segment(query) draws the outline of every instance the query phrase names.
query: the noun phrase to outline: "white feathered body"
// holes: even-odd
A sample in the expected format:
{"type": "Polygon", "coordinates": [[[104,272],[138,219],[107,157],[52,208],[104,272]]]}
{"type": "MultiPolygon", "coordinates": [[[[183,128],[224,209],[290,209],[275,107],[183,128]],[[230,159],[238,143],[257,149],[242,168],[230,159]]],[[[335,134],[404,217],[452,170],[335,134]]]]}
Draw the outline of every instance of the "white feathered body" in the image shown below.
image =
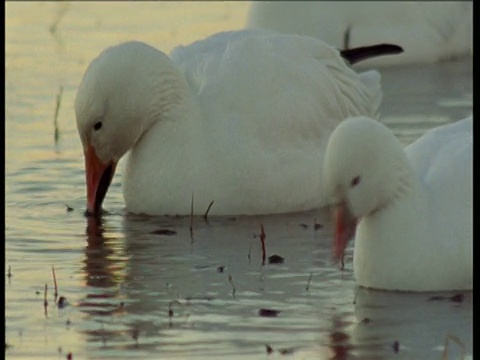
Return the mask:
{"type": "Polygon", "coordinates": [[[467,290],[472,288],[473,280],[473,258],[472,253],[473,237],[473,154],[472,117],[458,122],[431,130],[404,150],[411,167],[410,179],[407,175],[401,195],[394,200],[392,204],[369,216],[361,218],[355,237],[354,262],[355,274],[358,284],[363,286],[391,290],[427,291],[446,290],[467,290]]]}
{"type": "Polygon", "coordinates": [[[363,46],[385,42],[400,45],[405,51],[402,55],[369,59],[364,64],[370,66],[433,62],[471,54],[473,41],[473,1],[428,2],[372,1],[363,2],[335,1],[275,1],[265,2],[252,2],[246,25],[251,28],[264,28],[286,33],[307,35],[321,39],[338,48],[363,46]]]}
{"type": "Polygon", "coordinates": [[[181,106],[177,106],[167,117],[155,123],[141,138],[130,152],[124,178],[124,194],[128,211],[155,214],[189,214],[192,193],[194,193],[194,213],[203,214],[211,201],[215,201],[210,213],[222,215],[235,214],[266,214],[307,210],[324,205],[326,200],[322,193],[321,165],[328,136],[337,124],[348,116],[363,115],[377,118],[381,95],[379,74],[373,70],[359,75],[346,65],[336,49],[316,39],[299,36],[281,35],[265,31],[242,31],[221,33],[188,46],[175,48],[170,56],[174,63],[186,79],[188,98],[181,106]]]}

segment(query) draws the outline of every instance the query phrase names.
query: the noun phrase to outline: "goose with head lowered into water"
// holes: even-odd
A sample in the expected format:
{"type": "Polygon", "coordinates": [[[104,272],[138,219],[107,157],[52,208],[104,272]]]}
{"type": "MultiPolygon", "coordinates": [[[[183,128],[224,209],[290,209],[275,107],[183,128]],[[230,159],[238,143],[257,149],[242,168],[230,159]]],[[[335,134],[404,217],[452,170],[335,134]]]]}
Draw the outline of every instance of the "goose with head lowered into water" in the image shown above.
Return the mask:
{"type": "Polygon", "coordinates": [[[363,115],[376,117],[381,98],[380,75],[374,71],[357,74],[349,65],[364,58],[402,52],[398,46],[385,44],[342,52],[316,39],[292,35],[283,35],[261,30],[245,30],[220,33],[187,46],[177,47],[169,56],[145,43],[135,41],[123,43],[104,50],[89,66],[78,89],[75,106],[77,125],[85,155],[87,198],[87,213],[98,215],[118,162],[128,151],[123,182],[123,192],[127,211],[155,215],[190,214],[191,198],[194,194],[194,214],[203,214],[210,202],[214,201],[210,215],[245,215],[282,213],[307,210],[322,206],[325,199],[321,194],[321,170],[315,165],[321,162],[328,137],[337,124],[348,116],[363,115]]]}
{"type": "Polygon", "coordinates": [[[418,291],[471,290],[473,285],[473,117],[430,130],[419,139],[405,148],[389,129],[377,121],[364,117],[348,118],[336,128],[328,141],[323,170],[325,190],[337,203],[335,214],[335,258],[341,259],[348,241],[355,234],[353,259],[354,275],[359,286],[387,290],[418,291]]]}

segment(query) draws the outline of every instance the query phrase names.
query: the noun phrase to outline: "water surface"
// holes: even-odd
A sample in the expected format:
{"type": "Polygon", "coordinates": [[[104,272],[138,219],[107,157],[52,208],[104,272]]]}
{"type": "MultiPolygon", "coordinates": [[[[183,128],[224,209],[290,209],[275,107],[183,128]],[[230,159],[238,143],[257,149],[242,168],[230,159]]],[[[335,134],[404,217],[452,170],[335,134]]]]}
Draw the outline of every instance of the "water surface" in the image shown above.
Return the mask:
{"type": "MultiPolygon", "coordinates": [[[[74,359],[191,359],[251,359],[280,358],[319,359],[440,359],[446,335],[459,337],[468,355],[472,353],[472,294],[440,294],[444,299],[432,300],[432,294],[398,294],[355,289],[349,248],[344,271],[330,261],[331,230],[327,211],[266,217],[195,218],[191,235],[189,218],[145,217],[125,214],[121,190],[121,165],[104,204],[109,211],[100,223],[84,218],[85,197],[83,154],[75,126],[73,106],[75,91],[90,60],[106,47],[130,39],[142,40],[167,52],[177,45],[186,44],[219,31],[243,27],[248,7],[247,2],[183,3],[24,3],[6,4],[6,185],[5,273],[5,303],[6,357],[14,359],[61,359],[71,352],[74,359]],[[267,255],[281,255],[285,263],[263,265],[259,236],[261,223],[265,227],[267,255]],[[60,310],[55,304],[51,266],[55,267],[59,296],[67,297],[68,305],[60,310]],[[61,91],[57,141],[54,129],[56,98],[61,91]],[[44,284],[48,284],[48,307],[44,307],[44,284]],[[267,355],[267,344],[273,352],[267,355]]],[[[437,64],[381,69],[384,89],[383,119],[407,145],[428,129],[465,117],[472,111],[472,59],[437,64]]],[[[460,347],[450,341],[449,358],[459,358],[460,347]]]]}

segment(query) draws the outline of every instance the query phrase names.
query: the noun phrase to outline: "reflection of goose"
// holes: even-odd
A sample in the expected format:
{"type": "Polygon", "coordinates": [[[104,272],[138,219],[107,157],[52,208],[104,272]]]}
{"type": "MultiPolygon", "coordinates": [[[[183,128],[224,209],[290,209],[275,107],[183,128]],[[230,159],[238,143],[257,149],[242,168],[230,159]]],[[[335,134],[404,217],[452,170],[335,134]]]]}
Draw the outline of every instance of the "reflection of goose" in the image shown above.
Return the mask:
{"type": "MultiPolygon", "coordinates": [[[[200,354],[206,359],[217,356],[249,359],[265,352],[265,342],[269,342],[276,348],[306,345],[309,341],[307,334],[313,334],[321,325],[317,319],[316,300],[311,298],[305,289],[312,262],[326,264],[328,260],[318,260],[318,237],[324,232],[323,227],[315,229],[314,224],[326,224],[329,212],[314,212],[262,217],[210,218],[208,224],[201,218],[195,218],[193,241],[189,231],[189,218],[128,215],[124,219],[123,229],[112,228],[110,219],[102,220],[92,217],[88,218],[88,247],[85,252],[85,276],[87,283],[85,298],[79,305],[82,312],[88,315],[84,331],[90,343],[97,343],[98,347],[92,349],[94,357],[105,348],[112,353],[136,344],[131,335],[138,334],[138,353],[152,349],[160,351],[167,357],[182,354],[187,357],[200,354]],[[284,255],[286,262],[281,265],[262,265],[259,237],[260,221],[264,224],[267,237],[267,253],[284,255]],[[257,315],[260,308],[274,308],[282,311],[278,318],[264,318],[257,315]],[[291,252],[291,238],[296,238],[297,252],[291,252]],[[232,285],[228,279],[231,274],[237,293],[232,293],[232,285]],[[292,327],[296,330],[297,336],[290,335],[292,327]],[[158,231],[166,228],[176,234],[158,231]],[[174,311],[170,319],[168,313],[170,308],[174,311]]],[[[323,258],[328,258],[329,245],[322,249],[323,258]]],[[[336,269],[331,268],[325,272],[337,276],[336,269]]],[[[321,291],[321,302],[328,292],[321,291]]]]}
{"type": "Polygon", "coordinates": [[[463,340],[468,350],[471,345],[471,300],[467,293],[462,304],[449,301],[427,301],[430,295],[420,296],[359,290],[354,306],[353,280],[348,270],[342,275],[327,261],[331,246],[321,238],[331,229],[314,229],[313,223],[327,224],[329,211],[266,217],[211,218],[209,224],[196,217],[193,242],[189,235],[189,218],[128,216],[123,219],[123,228],[116,228],[108,218],[97,228],[89,226],[89,243],[85,253],[86,296],[79,309],[88,316],[80,329],[88,338],[90,358],[113,357],[128,348],[130,357],[148,357],[161,352],[166,358],[177,357],[207,359],[214,357],[242,359],[265,358],[265,344],[270,344],[275,351],[271,358],[280,358],[280,350],[293,351],[292,358],[306,359],[343,358],[360,354],[359,359],[372,359],[372,354],[380,354],[379,359],[393,353],[389,345],[398,339],[402,353],[394,354],[402,359],[402,354],[439,354],[433,347],[442,345],[447,331],[463,340]],[[265,226],[268,255],[279,254],[285,257],[285,264],[262,266],[259,239],[259,221],[265,226]],[[257,316],[260,308],[281,310],[279,316],[272,318],[257,316]],[[308,356],[302,356],[313,342],[321,346],[308,356]],[[314,274],[309,291],[304,290],[311,270],[314,274]],[[236,291],[234,295],[227,276],[232,275],[236,291]],[[161,228],[176,231],[171,235],[162,235],[161,228]],[[430,339],[419,336],[416,329],[422,334],[433,333],[430,339]],[[251,260],[246,256],[251,246],[251,260]],[[222,273],[217,269],[220,265],[225,266],[222,273]],[[368,316],[370,324],[362,322],[368,316]],[[436,328],[426,330],[430,324],[436,328]],[[291,247],[294,238],[296,246],[291,247]]]}
{"type": "MultiPolygon", "coordinates": [[[[461,339],[465,346],[466,353],[471,354],[473,346],[473,335],[472,330],[473,322],[471,292],[464,293],[462,303],[450,300],[455,297],[456,293],[426,294],[384,292],[358,288],[355,301],[355,314],[357,321],[351,332],[352,343],[359,351],[354,354],[369,354],[368,358],[372,358],[371,350],[377,344],[379,357],[389,354],[394,356],[404,354],[403,358],[416,359],[439,359],[442,352],[445,339],[449,334],[453,335],[461,339]],[[399,345],[399,353],[395,355],[393,346],[396,341],[399,345]]],[[[455,345],[451,345],[448,359],[460,359],[461,350],[455,345]]]]}
{"type": "Polygon", "coordinates": [[[455,299],[456,293],[406,293],[374,291],[358,287],[355,298],[354,311],[355,315],[353,320],[349,318],[344,319],[342,328],[336,330],[332,328],[332,333],[340,333],[336,355],[343,345],[344,356],[327,356],[326,345],[318,345],[300,353],[294,358],[304,360],[340,358],[369,359],[414,359],[437,360],[441,358],[446,338],[452,334],[463,343],[464,348],[454,343],[450,343],[448,347],[448,359],[463,359],[460,355],[463,349],[467,355],[464,359],[471,358],[473,346],[473,318],[472,309],[473,303],[471,293],[463,293],[463,302],[455,302],[450,299],[455,299]]]}
{"type": "Polygon", "coordinates": [[[287,1],[252,1],[247,27],[260,27],[286,33],[307,35],[321,39],[334,46],[342,49],[346,45],[354,47],[375,43],[387,42],[397,44],[405,48],[405,53],[394,57],[384,57],[366,61],[366,65],[384,65],[415,62],[432,62],[470,54],[472,47],[473,2],[365,2],[323,1],[319,2],[287,1]]]}
{"type": "Polygon", "coordinates": [[[110,318],[123,312],[122,296],[117,289],[124,283],[124,265],[119,261],[118,246],[112,245],[112,240],[104,236],[104,222],[100,218],[88,217],[87,222],[86,234],[87,244],[85,250],[85,257],[83,271],[85,282],[86,295],[77,305],[83,313],[87,314],[90,319],[98,323],[99,327],[84,329],[84,334],[89,336],[89,341],[102,343],[105,345],[111,340],[117,340],[120,335],[124,332],[117,327],[113,330],[109,328],[108,323],[110,318]]]}
{"type": "MultiPolygon", "coordinates": [[[[338,50],[316,39],[289,35],[280,35],[269,31],[247,30],[218,34],[185,47],[177,47],[169,57],[144,43],[128,42],[106,49],[91,63],[84,76],[76,97],[76,112],[78,129],[84,146],[87,177],[88,211],[98,213],[119,159],[130,149],[123,182],[124,197],[128,211],[136,213],[161,214],[189,214],[192,192],[195,196],[195,213],[202,214],[211,201],[215,201],[210,214],[265,214],[308,210],[323,205],[325,200],[321,192],[321,168],[315,165],[321,162],[326,141],[332,129],[348,115],[376,116],[381,97],[379,73],[372,71],[358,75],[348,66],[338,50]]],[[[390,53],[393,47],[379,47],[390,53]]]]}
{"type": "Polygon", "coordinates": [[[375,120],[360,117],[345,120],[332,133],[327,146],[324,171],[326,191],[336,198],[339,204],[336,217],[336,257],[341,258],[348,240],[355,232],[354,269],[357,283],[362,286],[387,290],[428,291],[472,289],[473,283],[473,232],[473,160],[472,117],[433,129],[405,149],[391,131],[375,120]]]}

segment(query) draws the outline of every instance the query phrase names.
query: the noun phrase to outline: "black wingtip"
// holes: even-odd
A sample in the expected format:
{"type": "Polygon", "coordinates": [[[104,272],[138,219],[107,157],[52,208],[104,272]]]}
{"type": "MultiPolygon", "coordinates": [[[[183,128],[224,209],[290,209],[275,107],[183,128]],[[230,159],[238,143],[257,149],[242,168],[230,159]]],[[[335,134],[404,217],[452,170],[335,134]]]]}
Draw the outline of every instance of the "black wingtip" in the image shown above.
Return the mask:
{"type": "Polygon", "coordinates": [[[343,58],[350,64],[352,65],[364,60],[371,58],[380,56],[389,55],[399,54],[404,52],[403,48],[397,45],[389,44],[376,44],[378,45],[360,47],[349,49],[341,50],[340,53],[343,58]]]}

